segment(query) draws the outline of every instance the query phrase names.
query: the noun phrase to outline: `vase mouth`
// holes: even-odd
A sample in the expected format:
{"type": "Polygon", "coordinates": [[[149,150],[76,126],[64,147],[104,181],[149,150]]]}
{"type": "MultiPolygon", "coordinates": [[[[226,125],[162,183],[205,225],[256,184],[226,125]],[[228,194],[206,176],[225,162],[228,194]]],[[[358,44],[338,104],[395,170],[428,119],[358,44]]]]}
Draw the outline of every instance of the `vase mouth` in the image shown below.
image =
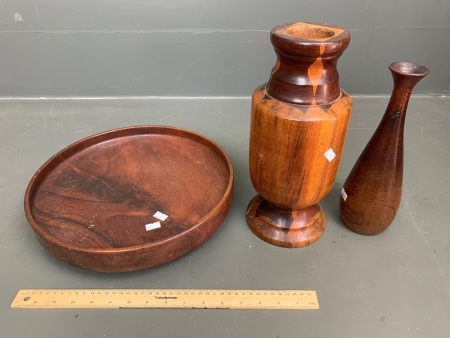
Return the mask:
{"type": "Polygon", "coordinates": [[[346,48],[350,41],[350,33],[346,30],[340,27],[321,23],[299,22],[287,23],[275,26],[271,31],[270,35],[271,41],[277,53],[283,54],[287,56],[298,56],[315,58],[320,56],[325,57],[339,56],[346,48]]]}
{"type": "Polygon", "coordinates": [[[427,75],[430,71],[428,68],[422,65],[416,64],[411,62],[399,61],[400,62],[395,62],[390,65],[389,67],[392,71],[402,75],[419,76],[419,77],[427,75]]]}
{"type": "Polygon", "coordinates": [[[295,23],[284,28],[279,30],[279,33],[285,35],[289,36],[293,38],[297,38],[307,40],[311,39],[312,40],[322,40],[330,38],[336,35],[335,31],[325,26],[302,23],[300,23],[295,23]]]}
{"type": "Polygon", "coordinates": [[[308,44],[312,45],[319,44],[335,43],[340,40],[350,40],[350,35],[348,31],[340,27],[323,23],[301,22],[292,22],[275,26],[271,31],[271,36],[296,43],[303,44],[308,44]]]}

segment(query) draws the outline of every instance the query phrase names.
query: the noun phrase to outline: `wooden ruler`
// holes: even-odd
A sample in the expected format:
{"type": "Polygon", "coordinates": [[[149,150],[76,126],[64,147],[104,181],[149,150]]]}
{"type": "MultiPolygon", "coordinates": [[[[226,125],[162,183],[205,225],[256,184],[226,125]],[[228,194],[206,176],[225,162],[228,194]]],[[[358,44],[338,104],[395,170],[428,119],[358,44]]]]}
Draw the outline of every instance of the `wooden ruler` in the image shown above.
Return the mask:
{"type": "Polygon", "coordinates": [[[196,289],[30,289],[28,290],[19,290],[10,308],[45,309],[68,309],[72,308],[105,309],[130,308],[173,308],[218,309],[319,309],[319,305],[316,292],[311,290],[218,290],[196,289]]]}

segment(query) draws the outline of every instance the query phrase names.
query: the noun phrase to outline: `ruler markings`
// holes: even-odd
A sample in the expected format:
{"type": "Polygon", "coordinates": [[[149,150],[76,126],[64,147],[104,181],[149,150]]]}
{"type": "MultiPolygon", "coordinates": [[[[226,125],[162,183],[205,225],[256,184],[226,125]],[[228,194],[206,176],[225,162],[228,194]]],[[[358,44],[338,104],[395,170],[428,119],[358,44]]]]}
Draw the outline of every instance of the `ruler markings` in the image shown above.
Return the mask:
{"type": "Polygon", "coordinates": [[[19,291],[11,304],[11,308],[47,309],[56,308],[95,308],[100,309],[135,308],[184,308],[227,309],[319,309],[319,305],[316,292],[312,290],[234,290],[180,289],[28,289],[19,291]]]}

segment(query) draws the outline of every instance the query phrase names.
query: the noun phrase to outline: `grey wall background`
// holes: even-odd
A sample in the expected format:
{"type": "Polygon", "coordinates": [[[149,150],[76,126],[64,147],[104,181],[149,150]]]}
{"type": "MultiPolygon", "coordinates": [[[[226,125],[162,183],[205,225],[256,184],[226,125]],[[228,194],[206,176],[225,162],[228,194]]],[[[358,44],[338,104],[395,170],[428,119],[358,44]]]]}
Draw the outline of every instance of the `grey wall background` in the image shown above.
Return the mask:
{"type": "Polygon", "coordinates": [[[266,82],[275,57],[268,35],[271,28],[277,24],[294,21],[326,22],[344,27],[352,33],[352,43],[337,65],[341,76],[341,86],[352,94],[389,94],[393,85],[387,66],[394,61],[413,61],[428,66],[433,73],[416,87],[415,94],[450,94],[450,0],[344,0],[340,1],[324,0],[302,1],[297,0],[257,1],[233,0],[36,0],[0,0],[0,97],[133,96],[249,96],[257,85],[266,82]]]}

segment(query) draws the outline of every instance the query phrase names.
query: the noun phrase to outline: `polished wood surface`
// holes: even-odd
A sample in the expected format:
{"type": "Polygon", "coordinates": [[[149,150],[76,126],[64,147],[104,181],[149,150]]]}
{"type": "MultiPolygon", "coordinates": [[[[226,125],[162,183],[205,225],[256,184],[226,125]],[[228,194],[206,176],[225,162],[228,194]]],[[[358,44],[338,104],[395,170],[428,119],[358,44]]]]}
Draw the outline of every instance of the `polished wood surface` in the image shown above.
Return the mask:
{"type": "Polygon", "coordinates": [[[394,80],[394,86],[390,101],[383,117],[377,129],[355,164],[344,185],[340,202],[340,213],[342,221],[352,230],[363,235],[376,235],[385,230],[395,218],[401,200],[403,179],[403,152],[404,126],[407,108],[410,96],[414,87],[429,71],[426,67],[408,62],[395,62],[389,66],[394,80]]]}
{"type": "Polygon", "coordinates": [[[233,170],[229,159],[222,149],[211,141],[195,133],[171,127],[153,126],[141,126],[114,130],[89,137],[70,146],[54,156],[40,168],[29,184],[25,198],[25,209],[28,220],[41,242],[51,254],[63,261],[83,268],[100,271],[127,271],[147,268],[168,262],[189,252],[210,237],[223,221],[229,210],[232,196],[233,170]],[[157,211],[168,216],[167,220],[161,220],[154,216],[157,211]],[[148,231],[146,225],[159,222],[160,227],[148,231]]]}
{"type": "Polygon", "coordinates": [[[273,69],[268,83],[256,89],[252,99],[252,109],[249,162],[252,182],[259,195],[250,202],[247,211],[247,220],[250,227],[257,236],[272,244],[285,247],[301,247],[316,241],[322,234],[326,225],[325,215],[318,203],[330,190],[334,182],[340,161],[352,106],[351,98],[339,88],[336,66],[337,60],[349,43],[350,37],[348,31],[334,26],[305,23],[294,23],[275,27],[271,33],[271,39],[278,57],[278,61],[273,69]]]}
{"type": "Polygon", "coordinates": [[[271,41],[277,55],[277,62],[272,71],[267,87],[267,92],[271,97],[283,102],[305,105],[315,105],[328,104],[341,96],[341,90],[339,86],[339,75],[336,68],[337,61],[350,42],[350,36],[349,32],[339,27],[328,25],[299,22],[281,25],[274,27],[271,32],[271,41]]]}

